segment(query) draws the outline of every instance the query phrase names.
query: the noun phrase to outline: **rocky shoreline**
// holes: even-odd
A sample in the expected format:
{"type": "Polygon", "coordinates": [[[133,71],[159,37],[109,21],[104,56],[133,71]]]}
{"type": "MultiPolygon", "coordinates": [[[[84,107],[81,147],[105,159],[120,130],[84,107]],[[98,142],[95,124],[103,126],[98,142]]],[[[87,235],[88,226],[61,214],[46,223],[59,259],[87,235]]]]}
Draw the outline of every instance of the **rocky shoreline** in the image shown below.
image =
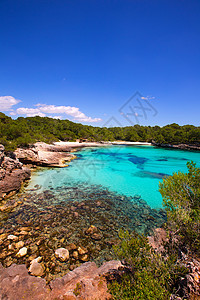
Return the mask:
{"type": "Polygon", "coordinates": [[[14,153],[21,163],[26,164],[30,164],[35,166],[56,167],[66,167],[67,165],[66,163],[71,161],[73,159],[77,157],[71,153],[72,149],[71,147],[67,146],[60,145],[48,144],[41,142],[37,142],[31,147],[24,149],[20,148],[16,149],[14,153]]]}
{"type": "Polygon", "coordinates": [[[153,145],[153,146],[165,148],[170,148],[174,149],[187,150],[196,151],[200,151],[200,146],[198,145],[181,144],[169,144],[157,143],[154,141],[153,140],[151,144],[153,145]]]}
{"type": "Polygon", "coordinates": [[[7,198],[11,196],[16,192],[20,190],[21,186],[22,183],[26,180],[30,179],[31,173],[30,169],[24,166],[23,165],[16,156],[13,152],[10,156],[6,156],[4,152],[4,146],[0,144],[0,200],[4,198],[7,198]]]}
{"type": "Polygon", "coordinates": [[[111,295],[109,294],[106,282],[106,277],[107,277],[114,273],[119,272],[118,269],[123,268],[120,261],[110,261],[105,263],[100,267],[98,268],[94,262],[88,262],[84,264],[72,271],[71,271],[61,278],[58,278],[48,283],[42,278],[29,275],[28,271],[25,265],[18,265],[14,264],[6,269],[4,269],[0,263],[0,299],[19,300],[23,299],[32,300],[53,300],[57,299],[64,300],[87,299],[87,300],[102,299],[102,300],[111,299],[111,295]]]}
{"type": "MultiPolygon", "coordinates": [[[[135,230],[146,235],[152,233],[153,228],[159,227],[166,221],[166,215],[164,211],[152,210],[139,196],[135,196],[134,200],[103,190],[99,187],[86,188],[78,187],[59,187],[57,191],[49,190],[42,192],[38,192],[39,186],[27,193],[22,191],[15,196],[15,192],[20,190],[21,184],[30,178],[30,169],[24,167],[23,163],[33,166],[60,167],[66,167],[66,162],[75,158],[73,151],[78,148],[83,147],[102,146],[101,143],[61,144],[48,145],[44,143],[37,143],[30,149],[17,149],[11,157],[5,156],[4,147],[0,145],[0,182],[1,200],[0,235],[0,295],[12,300],[25,299],[89,299],[110,299],[112,295],[108,293],[106,281],[108,275],[122,271],[123,267],[119,261],[112,261],[115,257],[111,247],[119,242],[118,233],[119,229],[135,230]],[[105,260],[108,261],[102,265],[105,260]]],[[[199,272],[199,264],[190,260],[187,265],[191,272],[186,278],[187,282],[183,282],[183,286],[190,285],[194,289],[198,290],[199,272]]],[[[150,237],[149,242],[156,251],[162,249],[162,241],[158,242],[160,234],[156,238],[150,237]]],[[[111,144],[105,142],[105,146],[111,144]]]]}

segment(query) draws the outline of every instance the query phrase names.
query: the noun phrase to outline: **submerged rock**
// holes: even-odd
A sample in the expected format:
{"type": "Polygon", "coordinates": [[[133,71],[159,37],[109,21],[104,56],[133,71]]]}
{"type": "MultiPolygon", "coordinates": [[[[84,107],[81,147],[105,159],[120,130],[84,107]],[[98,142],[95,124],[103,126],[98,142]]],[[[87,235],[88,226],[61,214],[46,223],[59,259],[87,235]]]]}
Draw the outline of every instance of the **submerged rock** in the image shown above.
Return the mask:
{"type": "Polygon", "coordinates": [[[16,243],[15,246],[17,249],[22,248],[24,246],[24,242],[22,241],[20,241],[16,243]]]}
{"type": "Polygon", "coordinates": [[[14,235],[8,235],[7,239],[9,240],[13,240],[14,241],[18,240],[18,237],[14,235]]]}
{"type": "Polygon", "coordinates": [[[63,261],[65,261],[69,259],[69,251],[67,249],[63,248],[58,248],[60,249],[56,249],[55,254],[55,256],[59,258],[63,261]]]}
{"type": "Polygon", "coordinates": [[[22,257],[26,255],[27,253],[27,249],[28,248],[24,247],[20,249],[17,254],[18,257],[22,257]]]}

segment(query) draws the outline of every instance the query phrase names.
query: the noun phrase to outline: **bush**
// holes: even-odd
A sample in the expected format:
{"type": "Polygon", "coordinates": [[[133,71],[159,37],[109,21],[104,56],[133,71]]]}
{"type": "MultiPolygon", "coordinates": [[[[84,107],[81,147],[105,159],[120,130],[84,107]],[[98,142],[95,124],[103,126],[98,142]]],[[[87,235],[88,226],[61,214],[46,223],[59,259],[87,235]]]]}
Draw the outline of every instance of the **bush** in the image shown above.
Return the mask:
{"type": "Polygon", "coordinates": [[[129,272],[123,275],[119,281],[114,281],[109,285],[109,289],[114,299],[136,299],[140,300],[144,299],[155,300],[157,299],[162,300],[169,299],[171,293],[177,288],[180,277],[187,273],[187,271],[184,267],[177,265],[177,256],[170,256],[163,258],[159,254],[155,253],[148,243],[147,238],[134,233],[130,234],[127,232],[120,231],[119,236],[121,240],[120,245],[113,247],[118,259],[125,261],[125,265],[129,268],[129,272]]]}
{"type": "Polygon", "coordinates": [[[163,202],[167,213],[168,220],[167,225],[170,231],[178,233],[178,242],[177,246],[181,248],[187,248],[198,255],[200,254],[200,170],[192,161],[187,163],[188,172],[186,173],[178,172],[169,177],[164,179],[162,183],[160,183],[160,192],[163,198],[163,202]]]}

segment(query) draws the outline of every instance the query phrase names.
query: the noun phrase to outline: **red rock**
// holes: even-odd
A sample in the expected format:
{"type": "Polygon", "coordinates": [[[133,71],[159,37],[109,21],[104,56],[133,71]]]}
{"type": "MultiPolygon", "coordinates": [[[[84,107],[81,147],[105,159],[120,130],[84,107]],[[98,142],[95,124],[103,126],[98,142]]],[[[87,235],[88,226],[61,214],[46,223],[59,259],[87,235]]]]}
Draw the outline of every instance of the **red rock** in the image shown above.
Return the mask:
{"type": "Polygon", "coordinates": [[[68,273],[61,278],[58,278],[50,282],[50,287],[46,283],[44,279],[35,277],[29,275],[25,265],[13,265],[4,269],[0,263],[0,298],[5,297],[2,299],[17,300],[23,299],[32,300],[61,300],[88,299],[86,300],[103,299],[101,300],[111,299],[111,296],[108,292],[106,282],[103,275],[111,270],[115,270],[122,265],[118,260],[104,263],[102,267],[98,268],[94,262],[88,262],[83,264],[79,267],[68,273]]]}
{"type": "Polygon", "coordinates": [[[11,197],[13,191],[17,191],[20,189],[22,182],[28,179],[29,179],[31,174],[29,169],[25,167],[23,167],[22,163],[20,163],[18,159],[14,158],[6,157],[4,154],[4,148],[1,144],[0,147],[0,197],[5,197],[6,193],[7,195],[9,192],[11,197]]]}

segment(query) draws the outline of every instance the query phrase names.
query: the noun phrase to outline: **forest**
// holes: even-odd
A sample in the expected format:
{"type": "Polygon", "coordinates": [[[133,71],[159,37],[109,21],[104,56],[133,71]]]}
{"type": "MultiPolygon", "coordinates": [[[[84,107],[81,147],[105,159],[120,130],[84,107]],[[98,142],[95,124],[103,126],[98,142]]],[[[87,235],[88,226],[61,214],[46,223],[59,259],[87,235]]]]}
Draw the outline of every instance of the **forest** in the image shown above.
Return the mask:
{"type": "Polygon", "coordinates": [[[173,144],[179,144],[181,143],[200,146],[200,126],[196,127],[192,125],[187,125],[181,126],[175,123],[161,127],[157,126],[142,126],[137,124],[133,126],[119,127],[96,127],[73,122],[68,120],[62,120],[45,117],[41,117],[37,116],[33,117],[18,117],[16,120],[11,118],[0,112],[0,143],[5,146],[6,151],[12,151],[19,147],[26,147],[38,141],[41,141],[49,143],[56,141],[74,141],[77,139],[85,139],[89,141],[115,141],[115,140],[148,142],[155,141],[156,143],[173,144]]]}

